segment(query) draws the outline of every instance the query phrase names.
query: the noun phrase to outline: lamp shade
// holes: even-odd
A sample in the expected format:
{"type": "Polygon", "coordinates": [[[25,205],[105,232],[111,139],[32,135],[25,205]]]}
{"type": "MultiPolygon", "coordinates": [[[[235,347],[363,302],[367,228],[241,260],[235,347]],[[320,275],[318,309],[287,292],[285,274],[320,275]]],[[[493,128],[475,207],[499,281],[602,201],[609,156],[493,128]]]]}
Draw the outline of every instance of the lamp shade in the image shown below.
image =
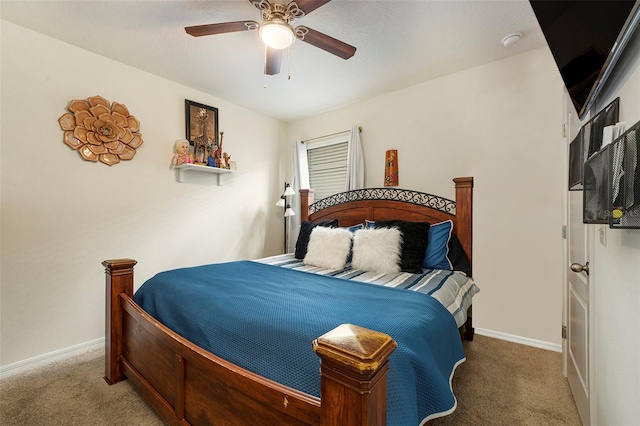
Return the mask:
{"type": "Polygon", "coordinates": [[[289,206],[291,205],[287,205],[287,209],[285,211],[284,216],[286,217],[295,216],[295,211],[289,206]]]}
{"type": "Polygon", "coordinates": [[[283,195],[277,202],[276,205],[278,207],[285,207],[285,200],[283,195]]]}
{"type": "Polygon", "coordinates": [[[295,195],[295,191],[291,188],[292,187],[288,185],[287,184],[286,189],[283,195],[286,196],[290,196],[295,195]]]}
{"type": "Polygon", "coordinates": [[[259,35],[265,44],[271,48],[280,50],[288,47],[296,40],[293,31],[290,25],[279,19],[273,19],[273,20],[261,23],[259,29],[259,35]]]}

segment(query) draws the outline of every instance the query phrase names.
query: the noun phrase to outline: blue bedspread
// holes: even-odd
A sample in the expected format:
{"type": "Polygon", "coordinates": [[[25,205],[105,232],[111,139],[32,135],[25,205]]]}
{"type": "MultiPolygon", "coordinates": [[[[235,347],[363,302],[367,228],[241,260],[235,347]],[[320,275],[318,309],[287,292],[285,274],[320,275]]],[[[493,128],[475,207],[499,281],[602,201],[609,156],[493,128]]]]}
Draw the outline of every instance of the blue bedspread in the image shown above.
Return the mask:
{"type": "Polygon", "coordinates": [[[438,301],[425,294],[326,277],[249,261],[240,261],[181,269],[160,273],[143,284],[134,297],[135,302],[156,319],[185,338],[219,356],[255,373],[315,396],[320,396],[319,359],[312,350],[311,341],[343,323],[349,323],[384,332],[396,340],[398,347],[390,358],[388,381],[388,425],[418,425],[423,421],[449,412],[457,405],[449,383],[455,367],[465,359],[460,338],[453,316],[438,301]]]}

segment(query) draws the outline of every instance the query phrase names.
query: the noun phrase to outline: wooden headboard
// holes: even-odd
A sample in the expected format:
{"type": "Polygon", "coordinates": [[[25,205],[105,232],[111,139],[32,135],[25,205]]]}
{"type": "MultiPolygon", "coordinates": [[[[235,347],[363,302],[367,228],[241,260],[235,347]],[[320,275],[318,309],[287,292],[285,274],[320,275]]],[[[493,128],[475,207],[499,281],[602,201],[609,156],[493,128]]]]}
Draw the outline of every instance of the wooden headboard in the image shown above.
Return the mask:
{"type": "Polygon", "coordinates": [[[441,197],[421,192],[392,188],[381,188],[363,189],[345,192],[314,202],[314,191],[309,189],[301,189],[300,211],[302,220],[315,222],[330,219],[338,218],[340,226],[350,226],[366,221],[389,220],[424,221],[435,223],[451,219],[454,224],[454,232],[458,238],[472,266],[472,223],[473,177],[461,177],[454,179],[456,191],[456,201],[451,200],[441,197]]]}

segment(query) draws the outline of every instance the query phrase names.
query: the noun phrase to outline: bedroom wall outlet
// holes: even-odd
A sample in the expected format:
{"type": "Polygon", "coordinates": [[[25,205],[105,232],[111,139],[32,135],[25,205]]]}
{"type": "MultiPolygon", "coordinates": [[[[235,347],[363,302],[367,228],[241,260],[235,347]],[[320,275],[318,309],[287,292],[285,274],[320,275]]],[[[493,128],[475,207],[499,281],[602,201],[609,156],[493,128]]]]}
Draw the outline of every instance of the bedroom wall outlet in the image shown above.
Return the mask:
{"type": "Polygon", "coordinates": [[[606,238],[607,236],[606,231],[607,227],[604,225],[599,225],[599,231],[598,229],[599,234],[599,238],[600,242],[603,246],[606,246],[606,238]]]}

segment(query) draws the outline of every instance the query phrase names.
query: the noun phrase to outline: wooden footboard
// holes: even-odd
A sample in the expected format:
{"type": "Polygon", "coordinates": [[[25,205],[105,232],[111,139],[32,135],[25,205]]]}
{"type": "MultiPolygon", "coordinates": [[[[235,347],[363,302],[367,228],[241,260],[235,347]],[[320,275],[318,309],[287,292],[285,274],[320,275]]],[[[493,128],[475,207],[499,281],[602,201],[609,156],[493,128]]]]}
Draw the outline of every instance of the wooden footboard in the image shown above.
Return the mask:
{"type": "Polygon", "coordinates": [[[398,345],[388,335],[348,324],[344,324],[311,342],[313,348],[320,359],[321,399],[272,381],[232,364],[193,344],[165,327],[133,302],[133,268],[137,261],[130,259],[104,260],[106,279],[106,342],[105,379],[110,385],[126,378],[170,425],[252,424],[361,426],[386,424],[386,377],[388,369],[388,358],[398,345]]]}

